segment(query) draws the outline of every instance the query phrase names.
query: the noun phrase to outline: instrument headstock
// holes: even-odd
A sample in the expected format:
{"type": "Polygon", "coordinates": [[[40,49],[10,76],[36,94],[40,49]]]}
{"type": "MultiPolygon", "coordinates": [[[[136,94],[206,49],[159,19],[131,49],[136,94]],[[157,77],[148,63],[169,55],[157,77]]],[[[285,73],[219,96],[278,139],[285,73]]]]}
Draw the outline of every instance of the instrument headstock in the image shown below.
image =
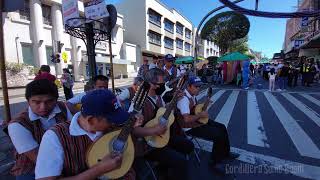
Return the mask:
{"type": "Polygon", "coordinates": [[[134,111],[138,112],[139,111],[142,109],[144,102],[148,94],[150,88],[150,84],[145,81],[143,82],[142,82],[140,86],[138,88],[132,101],[134,111]]]}

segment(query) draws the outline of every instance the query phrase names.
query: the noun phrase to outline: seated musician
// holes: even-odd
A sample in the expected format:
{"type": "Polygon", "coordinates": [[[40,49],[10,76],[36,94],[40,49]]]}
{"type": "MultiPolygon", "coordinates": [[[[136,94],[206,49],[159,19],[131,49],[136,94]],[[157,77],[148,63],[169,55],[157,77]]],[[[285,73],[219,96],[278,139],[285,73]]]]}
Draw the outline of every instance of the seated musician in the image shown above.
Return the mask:
{"type": "Polygon", "coordinates": [[[141,84],[143,82],[143,78],[139,76],[137,77],[135,77],[132,86],[129,87],[122,90],[121,91],[119,95],[117,96],[121,103],[123,108],[126,110],[128,110],[130,106],[130,104],[138,88],[141,84]]]}
{"type": "MultiPolygon", "coordinates": [[[[82,97],[86,94],[86,90],[85,92],[79,94],[75,96],[67,101],[67,105],[72,114],[78,113],[80,109],[78,108],[81,103],[81,101],[82,97]]],[[[108,89],[108,84],[109,80],[108,77],[107,77],[103,75],[97,75],[97,76],[93,78],[94,88],[95,89],[108,89]]]]}
{"type": "MultiPolygon", "coordinates": [[[[160,166],[166,167],[173,172],[169,175],[169,179],[188,179],[188,163],[185,157],[185,153],[190,153],[193,149],[193,143],[183,138],[170,137],[169,144],[162,148],[156,149],[149,147],[146,142],[142,143],[136,143],[136,156],[142,156],[146,159],[151,161],[155,161],[159,162],[160,166]]],[[[151,120],[156,117],[156,114],[159,107],[163,107],[164,103],[160,95],[163,91],[164,81],[164,72],[157,68],[155,68],[150,70],[146,73],[145,80],[150,83],[150,89],[144,106],[142,110],[142,114],[144,117],[144,121],[142,126],[135,127],[133,131],[133,135],[138,138],[142,138],[148,136],[160,136],[169,130],[167,126],[159,124],[153,127],[144,127],[145,124],[151,120]]]]}
{"type": "MultiPolygon", "coordinates": [[[[35,172],[36,179],[51,180],[68,177],[68,179],[95,179],[106,173],[121,166],[122,156],[119,154],[108,154],[99,162],[95,166],[88,168],[86,164],[86,153],[89,146],[96,140],[103,135],[103,131],[107,133],[111,131],[128,120],[129,114],[121,108],[119,103],[114,94],[108,90],[100,90],[89,91],[81,100],[82,104],[81,111],[75,114],[71,121],[59,124],[50,129],[44,135],[39,150],[35,172]]],[[[129,171],[124,178],[127,179],[134,179],[135,175],[133,171],[129,171]]]]}
{"type": "Polygon", "coordinates": [[[223,124],[216,122],[212,120],[209,120],[209,123],[204,125],[197,121],[201,118],[208,118],[208,110],[195,115],[195,107],[197,103],[196,95],[198,95],[202,83],[200,78],[193,76],[189,78],[187,89],[185,91],[185,96],[178,101],[177,106],[178,111],[177,116],[177,120],[181,127],[183,128],[187,135],[190,135],[208,140],[214,142],[214,146],[212,148],[210,165],[220,171],[225,168],[218,166],[220,167],[215,166],[223,160],[228,158],[233,159],[239,156],[230,152],[230,147],[227,129],[223,124]]]}
{"type": "Polygon", "coordinates": [[[40,142],[45,131],[57,123],[71,120],[72,116],[71,114],[63,103],[57,101],[59,96],[57,87],[54,83],[46,79],[41,79],[39,80],[35,80],[26,85],[26,89],[25,96],[28,102],[28,106],[25,111],[21,112],[18,117],[10,121],[8,128],[8,133],[15,148],[16,152],[16,163],[11,172],[18,179],[30,180],[34,179],[34,170],[40,142]]]}

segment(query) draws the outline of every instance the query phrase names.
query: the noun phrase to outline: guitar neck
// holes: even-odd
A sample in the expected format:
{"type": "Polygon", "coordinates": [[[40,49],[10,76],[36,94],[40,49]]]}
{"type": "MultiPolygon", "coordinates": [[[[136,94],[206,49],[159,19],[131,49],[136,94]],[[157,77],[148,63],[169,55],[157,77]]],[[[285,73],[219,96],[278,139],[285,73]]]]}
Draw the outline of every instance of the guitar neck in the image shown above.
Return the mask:
{"type": "Polygon", "coordinates": [[[210,98],[207,98],[202,108],[202,111],[206,111],[210,102],[210,98]]]}
{"type": "Polygon", "coordinates": [[[136,112],[132,112],[130,115],[130,117],[128,121],[121,130],[119,135],[118,135],[117,139],[123,142],[126,142],[132,130],[136,120],[135,116],[136,112]]]}

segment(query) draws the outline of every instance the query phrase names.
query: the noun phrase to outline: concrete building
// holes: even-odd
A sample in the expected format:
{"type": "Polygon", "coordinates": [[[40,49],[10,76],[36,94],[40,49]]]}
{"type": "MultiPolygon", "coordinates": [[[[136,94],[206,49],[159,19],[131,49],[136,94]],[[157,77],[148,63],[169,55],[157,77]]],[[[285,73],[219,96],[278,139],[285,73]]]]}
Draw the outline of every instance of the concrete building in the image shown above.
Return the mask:
{"type": "Polygon", "coordinates": [[[219,48],[214,42],[207,40],[201,40],[201,43],[199,45],[199,49],[198,56],[202,57],[207,58],[211,56],[215,56],[218,57],[220,56],[220,52],[219,48]]]}
{"type": "Polygon", "coordinates": [[[169,53],[175,55],[176,57],[185,56],[192,56],[193,42],[193,26],[191,22],[176,10],[169,8],[160,1],[158,0],[123,0],[122,2],[116,5],[118,12],[125,16],[124,21],[125,34],[124,35],[126,41],[137,45],[137,47],[141,49],[141,55],[139,59],[140,63],[142,59],[147,59],[151,60],[155,55],[160,58],[169,53]]]}
{"type": "MultiPolygon", "coordinates": [[[[44,64],[50,65],[53,74],[61,74],[63,68],[68,68],[72,69],[76,80],[86,79],[88,69],[85,43],[81,40],[73,37],[66,33],[64,28],[61,7],[62,0],[24,0],[24,9],[16,12],[12,12],[4,14],[4,21],[3,26],[4,30],[5,54],[5,58],[7,62],[13,62],[24,63],[29,65],[38,67],[44,64]],[[67,55],[67,62],[62,62],[57,64],[51,63],[51,55],[57,53],[57,43],[60,42],[61,48],[61,52],[67,55]]],[[[124,29],[123,27],[124,15],[118,14],[117,24],[113,31],[112,41],[112,45],[114,60],[114,71],[115,77],[123,75],[133,76],[135,73],[134,66],[136,62],[136,45],[124,42],[124,29]]],[[[107,74],[107,70],[109,66],[109,51],[107,42],[99,42],[96,46],[96,58],[98,70],[98,74],[107,74]]],[[[83,1],[78,1],[79,11],[83,14],[84,10],[83,1]]]]}
{"type": "MultiPolygon", "coordinates": [[[[285,59],[296,59],[300,57],[304,56],[316,59],[316,60],[320,60],[320,19],[311,17],[312,18],[292,18],[287,20],[285,38],[283,46],[284,53],[285,55],[285,59]]],[[[315,10],[315,11],[320,9],[320,1],[316,0],[299,0],[297,4],[298,11],[303,11],[308,10],[310,11],[315,10]]]]}

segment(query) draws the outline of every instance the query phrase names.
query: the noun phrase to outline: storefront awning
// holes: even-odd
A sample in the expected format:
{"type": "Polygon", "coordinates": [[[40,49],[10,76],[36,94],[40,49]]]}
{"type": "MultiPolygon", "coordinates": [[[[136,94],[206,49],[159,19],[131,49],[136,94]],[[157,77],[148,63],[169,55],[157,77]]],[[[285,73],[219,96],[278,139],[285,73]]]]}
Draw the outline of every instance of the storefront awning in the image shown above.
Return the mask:
{"type": "MultiPolygon", "coordinates": [[[[108,56],[96,56],[96,63],[110,63],[110,57],[108,56]]],[[[113,58],[113,63],[115,64],[119,64],[130,65],[131,63],[131,61],[124,59],[113,58]]],[[[83,56],[83,61],[86,62],[88,61],[87,56],[83,56]]]]}

